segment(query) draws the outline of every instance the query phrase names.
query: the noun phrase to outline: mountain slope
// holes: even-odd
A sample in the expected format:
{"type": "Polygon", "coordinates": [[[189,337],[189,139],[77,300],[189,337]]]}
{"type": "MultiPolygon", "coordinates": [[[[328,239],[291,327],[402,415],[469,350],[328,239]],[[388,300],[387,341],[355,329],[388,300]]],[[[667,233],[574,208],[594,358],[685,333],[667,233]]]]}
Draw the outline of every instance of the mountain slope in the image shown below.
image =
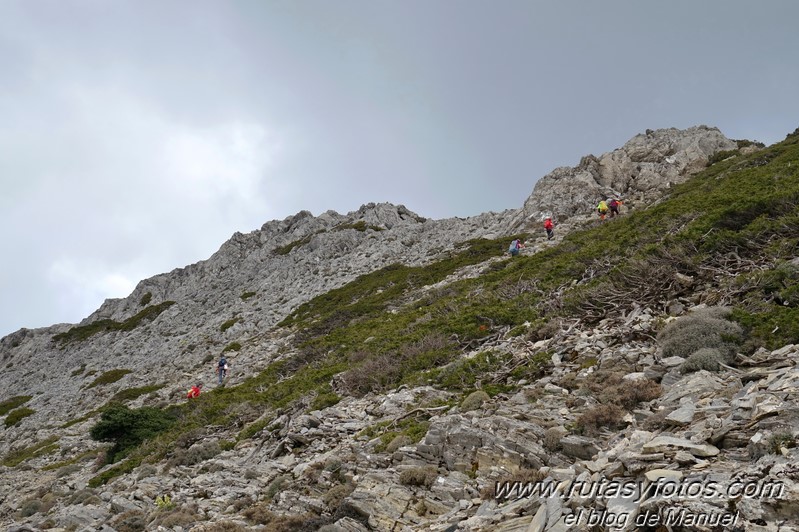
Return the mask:
{"type": "MultiPolygon", "coordinates": [[[[426,221],[401,207],[371,204],[350,215],[302,213],[247,235],[236,235],[207,261],[141,282],[129,298],[107,302],[79,326],[20,331],[1,340],[2,354],[13,366],[4,376],[22,396],[6,416],[28,407],[33,412],[5,430],[3,483],[17,487],[0,508],[8,522],[24,519],[24,506],[42,486],[58,494],[48,515],[60,525],[77,512],[81,524],[113,521],[110,510],[156,521],[151,512],[156,496],[169,491],[191,522],[217,522],[259,512],[274,530],[284,526],[275,514],[303,515],[301,522],[383,530],[401,523],[412,528],[426,522],[439,527],[477,517],[473,529],[492,529],[520,511],[528,522],[537,508],[531,500],[511,511],[493,501],[480,502],[477,491],[507,474],[547,467],[579,473],[587,450],[612,444],[601,434],[592,441],[544,448],[552,424],[580,429],[579,414],[591,411],[600,369],[632,374],[641,369],[665,387],[680,383],[679,367],[658,360],[654,335],[663,310],[678,314],[696,302],[736,304],[735,317],[748,328],[744,354],[797,342],[793,269],[786,265],[795,257],[798,188],[796,136],[750,156],[731,150],[698,177],[673,189],[656,205],[597,227],[575,215],[558,228],[558,246],[537,238],[525,256],[511,261],[501,257],[511,234],[531,229],[527,221],[540,213],[536,190],[523,209],[459,220],[426,221]],[[84,461],[98,444],[86,445],[86,433],[100,417],[98,409],[116,393],[134,390],[121,400],[161,407],[179,422],[148,442],[120,453],[122,461],[95,472],[84,461]],[[194,379],[207,378],[220,350],[233,348],[233,382],[191,403],[168,409],[194,379]],[[68,503],[90,481],[91,512],[68,503]],[[478,417],[460,400],[479,388],[493,397],[478,399],[478,417]],[[50,470],[36,479],[26,478],[20,465],[50,470]],[[184,474],[201,477],[206,496],[184,474]],[[273,490],[271,506],[257,502],[273,490]],[[55,396],[73,400],[67,411],[55,396]],[[541,389],[557,394],[534,399],[541,389]],[[442,485],[427,486],[432,474],[442,485]],[[394,454],[384,451],[397,438],[394,454]]],[[[706,128],[686,132],[713,137],[707,152],[692,152],[702,165],[732,141],[718,142],[717,131],[706,128]]],[[[676,156],[704,143],[689,142],[683,151],[660,150],[661,164],[697,168],[676,156]]],[[[644,135],[662,143],[670,131],[644,135]]],[[[29,522],[43,522],[46,516],[33,513],[29,522]]],[[[788,383],[792,374],[783,370],[778,377],[788,383]]]]}

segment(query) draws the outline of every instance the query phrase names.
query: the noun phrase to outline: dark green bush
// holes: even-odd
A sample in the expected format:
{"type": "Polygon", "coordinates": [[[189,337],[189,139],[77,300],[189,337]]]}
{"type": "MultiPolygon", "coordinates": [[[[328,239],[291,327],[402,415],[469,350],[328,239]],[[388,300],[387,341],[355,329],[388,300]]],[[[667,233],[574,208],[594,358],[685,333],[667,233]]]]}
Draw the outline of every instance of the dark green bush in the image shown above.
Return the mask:
{"type": "Polygon", "coordinates": [[[15,425],[19,423],[24,418],[34,414],[35,412],[34,410],[27,408],[19,408],[12,411],[6,416],[4,423],[7,428],[15,425]]]}
{"type": "Polygon", "coordinates": [[[91,383],[87,386],[87,390],[88,389],[95,387],[99,385],[105,385],[115,383],[126,375],[133,372],[132,370],[126,369],[115,369],[106,372],[99,376],[91,383]]]}
{"type": "Polygon", "coordinates": [[[176,303],[173,301],[166,301],[156,305],[148,306],[133,316],[122,322],[118,322],[110,319],[103,319],[85,325],[72,327],[66,332],[57,334],[53,336],[53,341],[60,343],[62,345],[74,341],[80,341],[85,340],[94,335],[102,332],[119,331],[128,331],[132,330],[144,322],[155,320],[160,314],[171,306],[176,303]]]}
{"type": "Polygon", "coordinates": [[[490,400],[490,396],[485,392],[481,390],[476,391],[467,396],[464,400],[461,405],[461,410],[464,412],[480,409],[486,401],[490,400]]]}
{"type": "Polygon", "coordinates": [[[220,327],[220,332],[224,332],[231,327],[241,319],[239,318],[233,318],[224,322],[220,327]]]}
{"type": "Polygon", "coordinates": [[[120,458],[128,451],[148,439],[170,428],[176,420],[173,414],[156,408],[148,407],[132,410],[125,406],[115,403],[110,405],[103,411],[100,421],[90,429],[90,435],[94,440],[114,443],[113,448],[108,452],[109,464],[120,458]]]}
{"type": "Polygon", "coordinates": [[[225,347],[222,352],[223,353],[231,351],[239,351],[242,347],[240,343],[238,342],[232,342],[225,347]]]}
{"type": "Polygon", "coordinates": [[[10,411],[24,404],[32,398],[32,396],[15,396],[0,403],[0,416],[7,414],[10,411]]]}
{"type": "Polygon", "coordinates": [[[164,387],[164,384],[159,384],[157,385],[149,385],[147,386],[130,388],[121,390],[112,397],[111,401],[124,402],[133,400],[143,395],[157,391],[164,387]]]}
{"type": "Polygon", "coordinates": [[[141,306],[145,306],[149,304],[152,299],[152,294],[151,292],[147,292],[142,296],[140,300],[140,304],[141,306]]]}

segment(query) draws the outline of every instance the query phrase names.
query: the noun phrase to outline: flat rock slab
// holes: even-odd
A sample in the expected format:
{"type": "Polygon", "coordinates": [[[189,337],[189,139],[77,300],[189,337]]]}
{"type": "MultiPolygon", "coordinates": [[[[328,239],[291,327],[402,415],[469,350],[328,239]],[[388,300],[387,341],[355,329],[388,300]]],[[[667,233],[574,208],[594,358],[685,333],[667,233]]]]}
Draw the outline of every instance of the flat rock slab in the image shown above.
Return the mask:
{"type": "Polygon", "coordinates": [[[645,453],[654,453],[674,451],[680,451],[681,450],[689,452],[695,456],[708,457],[719,455],[720,450],[714,446],[706,444],[696,444],[686,439],[667,436],[658,436],[649,442],[643,445],[642,451],[645,453]]]}

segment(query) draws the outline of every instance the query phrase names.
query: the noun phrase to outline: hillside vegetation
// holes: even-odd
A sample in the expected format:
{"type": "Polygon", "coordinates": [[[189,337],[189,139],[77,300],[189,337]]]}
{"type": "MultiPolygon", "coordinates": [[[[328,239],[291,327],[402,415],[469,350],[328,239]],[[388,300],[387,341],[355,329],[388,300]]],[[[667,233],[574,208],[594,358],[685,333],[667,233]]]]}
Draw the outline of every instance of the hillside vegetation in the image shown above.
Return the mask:
{"type": "Polygon", "coordinates": [[[745,330],[745,352],[799,342],[799,266],[795,262],[799,231],[799,131],[782,142],[747,156],[732,151],[651,207],[602,223],[592,221],[566,236],[559,245],[512,259],[502,258],[508,241],[516,236],[466,242],[456,251],[425,267],[388,266],[320,296],[299,307],[279,325],[286,334],[294,334],[291,353],[241,385],[217,389],[194,402],[170,409],[170,422],[159,429],[160,435],[129,451],[132,460],[94,480],[96,485],[143,462],[161,459],[180,436],[209,425],[227,427],[241,441],[265,429],[285,409],[317,409],[337,403],[341,396],[387,390],[403,383],[425,383],[467,395],[479,387],[491,394],[512,389],[517,381],[545,373],[547,357],[540,357],[481,384],[481,375],[506,361],[482,355],[451,365],[464,352],[496,338],[524,335],[532,340],[550,337],[569,325],[596,323],[607,317],[628,313],[634,305],[665,309],[675,298],[689,294],[698,303],[733,306],[732,318],[745,330]],[[480,275],[459,280],[458,272],[479,267],[480,275]]]}

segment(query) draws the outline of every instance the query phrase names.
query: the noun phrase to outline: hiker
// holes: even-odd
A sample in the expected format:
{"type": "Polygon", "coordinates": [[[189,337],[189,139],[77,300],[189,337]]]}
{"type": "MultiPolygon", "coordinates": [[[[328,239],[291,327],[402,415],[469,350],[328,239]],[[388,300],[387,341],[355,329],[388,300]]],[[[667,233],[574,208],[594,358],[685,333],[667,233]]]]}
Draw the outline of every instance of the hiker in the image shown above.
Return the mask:
{"type": "Polygon", "coordinates": [[[199,397],[201,390],[202,385],[201,383],[197,383],[197,384],[191,387],[187,394],[187,399],[191,399],[199,397]]]}
{"type": "Polygon", "coordinates": [[[217,365],[218,382],[221,386],[228,370],[229,369],[228,362],[224,356],[222,355],[217,365]]]}
{"type": "Polygon", "coordinates": [[[510,245],[508,251],[513,258],[519,254],[519,250],[525,247],[524,242],[520,239],[515,239],[510,245]]]}
{"type": "Polygon", "coordinates": [[[548,240],[552,239],[554,235],[553,229],[554,225],[551,217],[547,217],[544,222],[544,227],[546,231],[548,240]]]}
{"type": "Polygon", "coordinates": [[[608,210],[608,208],[607,204],[605,200],[601,200],[598,205],[597,207],[597,211],[599,215],[601,220],[603,221],[605,220],[605,216],[608,210]]]}
{"type": "Polygon", "coordinates": [[[622,203],[619,199],[613,198],[608,202],[608,206],[610,210],[610,218],[614,218],[615,216],[620,214],[619,210],[622,203]]]}

